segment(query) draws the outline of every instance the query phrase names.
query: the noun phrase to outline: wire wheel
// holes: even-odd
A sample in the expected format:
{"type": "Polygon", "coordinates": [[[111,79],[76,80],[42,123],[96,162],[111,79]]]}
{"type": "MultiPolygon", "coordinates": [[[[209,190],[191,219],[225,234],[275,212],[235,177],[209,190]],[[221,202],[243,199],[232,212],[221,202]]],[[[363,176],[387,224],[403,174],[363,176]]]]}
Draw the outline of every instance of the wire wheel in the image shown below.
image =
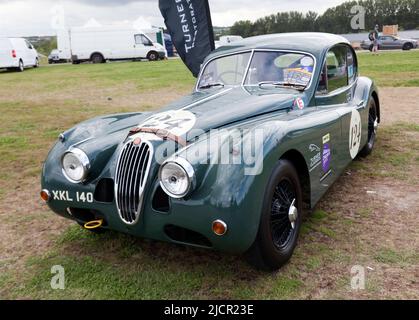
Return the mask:
{"type": "Polygon", "coordinates": [[[290,219],[290,210],[295,202],[296,197],[296,193],[294,188],[292,184],[288,179],[283,179],[278,185],[275,189],[274,195],[272,200],[271,211],[271,227],[272,237],[274,244],[277,249],[282,249],[288,245],[290,241],[293,237],[294,230],[292,222],[290,219]]]}
{"type": "Polygon", "coordinates": [[[371,107],[369,111],[368,131],[368,139],[369,143],[374,143],[375,140],[377,135],[378,127],[378,118],[377,114],[376,109],[375,107],[371,107]]]}

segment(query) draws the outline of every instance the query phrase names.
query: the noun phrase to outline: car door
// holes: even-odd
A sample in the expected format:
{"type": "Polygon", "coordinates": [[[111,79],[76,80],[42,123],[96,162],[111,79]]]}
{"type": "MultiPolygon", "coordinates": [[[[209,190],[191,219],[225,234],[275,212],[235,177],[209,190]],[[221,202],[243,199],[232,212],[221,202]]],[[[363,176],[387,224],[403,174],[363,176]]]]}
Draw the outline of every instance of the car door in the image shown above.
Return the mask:
{"type": "Polygon", "coordinates": [[[24,39],[25,50],[27,58],[27,63],[24,64],[32,66],[36,64],[37,53],[35,49],[31,43],[29,41],[25,40],[24,39]]]}
{"type": "Polygon", "coordinates": [[[385,50],[394,49],[395,45],[395,42],[393,37],[389,36],[383,36],[381,37],[380,38],[380,49],[385,50]]]}
{"type": "MultiPolygon", "coordinates": [[[[358,64],[356,55],[352,47],[348,45],[343,44],[339,46],[345,55],[346,75],[346,81],[340,80],[333,85],[334,79],[328,79],[328,88],[330,89],[332,82],[332,89],[335,89],[336,94],[332,94],[332,96],[338,95],[342,96],[337,100],[340,104],[336,105],[336,112],[339,113],[342,131],[341,132],[341,139],[338,148],[338,156],[336,165],[336,169],[341,173],[353,159],[355,159],[361,150],[361,146],[365,145],[368,135],[368,101],[365,101],[360,98],[364,94],[356,94],[358,78],[358,64]]],[[[328,101],[333,103],[333,99],[328,101]]],[[[344,59],[342,55],[340,59],[344,59]]]]}
{"type": "MultiPolygon", "coordinates": [[[[319,82],[315,99],[317,107],[322,110],[328,110],[338,115],[337,120],[338,123],[331,130],[330,135],[326,134],[322,138],[320,149],[322,150],[322,161],[323,165],[321,169],[323,174],[328,174],[331,176],[324,178],[323,176],[318,187],[321,189],[327,186],[339,176],[351,160],[350,153],[350,126],[353,110],[356,115],[359,102],[354,100],[354,92],[356,84],[355,80],[357,76],[357,62],[355,54],[350,46],[345,44],[340,44],[333,47],[327,52],[323,67],[323,71],[319,82]],[[328,168],[333,172],[327,172],[328,168]],[[338,128],[339,132],[335,132],[338,128]]],[[[356,131],[354,136],[356,137],[356,131]]]]}
{"type": "Polygon", "coordinates": [[[153,48],[153,44],[152,41],[143,34],[136,34],[135,37],[135,49],[136,55],[135,53],[135,58],[146,58],[149,51],[153,48]]]}

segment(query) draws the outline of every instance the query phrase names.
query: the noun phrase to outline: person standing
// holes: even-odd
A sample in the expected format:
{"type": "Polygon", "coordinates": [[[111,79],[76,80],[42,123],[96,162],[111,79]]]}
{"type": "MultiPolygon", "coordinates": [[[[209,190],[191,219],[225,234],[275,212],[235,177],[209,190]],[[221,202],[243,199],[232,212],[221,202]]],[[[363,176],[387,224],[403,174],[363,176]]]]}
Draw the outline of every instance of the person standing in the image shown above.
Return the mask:
{"type": "Polygon", "coordinates": [[[372,34],[373,38],[373,51],[372,49],[373,54],[374,54],[378,55],[379,47],[379,25],[377,24],[374,29],[374,30],[372,34]]]}

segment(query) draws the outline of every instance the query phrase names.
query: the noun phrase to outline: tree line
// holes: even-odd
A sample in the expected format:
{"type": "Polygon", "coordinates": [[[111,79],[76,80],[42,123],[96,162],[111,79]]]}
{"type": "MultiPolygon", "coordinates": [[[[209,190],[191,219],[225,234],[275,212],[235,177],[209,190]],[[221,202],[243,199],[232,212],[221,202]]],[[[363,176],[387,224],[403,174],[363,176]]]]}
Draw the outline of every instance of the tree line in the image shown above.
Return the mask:
{"type": "Polygon", "coordinates": [[[315,12],[311,11],[305,14],[297,11],[281,12],[264,17],[252,22],[248,20],[236,22],[230,29],[230,34],[239,35],[246,37],[265,34],[289,32],[326,32],[339,34],[363,32],[373,30],[376,24],[381,26],[399,24],[399,30],[410,30],[419,28],[419,0],[361,0],[357,1],[349,1],[327,10],[321,15],[315,12]],[[365,30],[354,30],[351,25],[352,20],[357,11],[350,12],[354,6],[362,6],[365,10],[365,30]]]}

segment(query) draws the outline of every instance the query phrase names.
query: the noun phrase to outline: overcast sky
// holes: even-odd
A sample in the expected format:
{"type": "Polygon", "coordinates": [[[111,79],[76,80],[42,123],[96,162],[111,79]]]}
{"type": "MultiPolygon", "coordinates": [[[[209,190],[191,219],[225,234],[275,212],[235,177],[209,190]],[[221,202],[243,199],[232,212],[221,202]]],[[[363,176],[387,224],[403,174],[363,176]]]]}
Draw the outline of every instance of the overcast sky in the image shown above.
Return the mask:
{"type": "MultiPolygon", "coordinates": [[[[66,27],[82,26],[94,20],[103,25],[109,24],[132,23],[139,20],[140,25],[147,24],[160,26],[164,24],[158,8],[158,0],[57,0],[0,0],[0,35],[9,36],[55,35],[54,26],[61,23],[64,17],[66,27]]],[[[214,26],[229,26],[238,20],[248,19],[253,21],[260,17],[281,11],[297,10],[305,12],[312,10],[321,13],[328,8],[346,2],[342,0],[211,0],[210,1],[214,26]]]]}

